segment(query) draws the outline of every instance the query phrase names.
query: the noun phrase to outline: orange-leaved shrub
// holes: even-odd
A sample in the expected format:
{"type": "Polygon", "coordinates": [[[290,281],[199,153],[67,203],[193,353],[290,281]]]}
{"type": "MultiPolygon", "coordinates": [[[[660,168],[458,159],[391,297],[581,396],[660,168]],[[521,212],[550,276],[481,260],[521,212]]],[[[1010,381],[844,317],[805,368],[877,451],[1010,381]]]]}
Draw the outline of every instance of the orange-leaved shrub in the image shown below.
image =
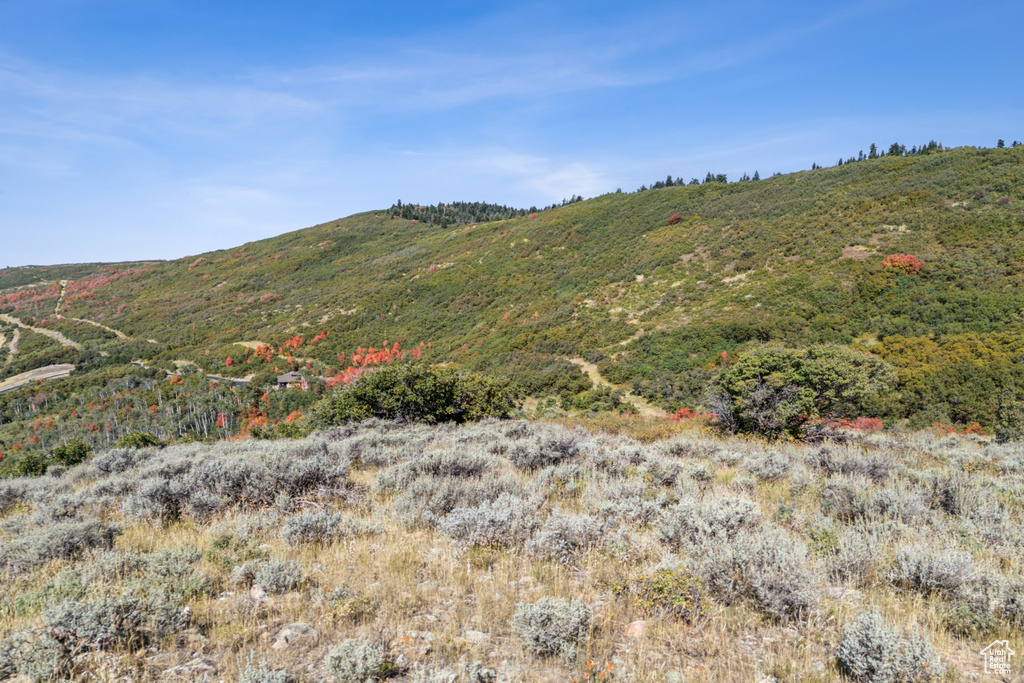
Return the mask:
{"type": "Polygon", "coordinates": [[[886,257],[882,262],[882,267],[907,275],[914,275],[918,274],[924,265],[923,261],[915,256],[908,254],[893,254],[886,257]]]}

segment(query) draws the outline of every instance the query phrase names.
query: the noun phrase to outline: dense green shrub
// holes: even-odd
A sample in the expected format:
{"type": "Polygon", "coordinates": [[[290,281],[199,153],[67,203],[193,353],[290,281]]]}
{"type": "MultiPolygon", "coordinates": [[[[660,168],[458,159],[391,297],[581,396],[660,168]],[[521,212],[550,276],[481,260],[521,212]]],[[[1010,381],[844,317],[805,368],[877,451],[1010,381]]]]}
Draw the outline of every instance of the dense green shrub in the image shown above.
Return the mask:
{"type": "Polygon", "coordinates": [[[410,422],[417,421],[430,423],[475,421],[488,417],[507,417],[515,407],[510,389],[496,381],[476,374],[461,373],[452,368],[430,368],[418,365],[390,365],[367,373],[313,406],[311,419],[317,426],[326,427],[373,418],[410,422]]]}
{"type": "Polygon", "coordinates": [[[11,465],[10,476],[21,477],[26,477],[41,476],[45,474],[51,465],[51,461],[44,453],[38,452],[29,452],[19,457],[10,459],[11,465]]]}
{"type": "Polygon", "coordinates": [[[724,428],[734,432],[752,432],[772,437],[802,434],[810,421],[816,418],[833,418],[854,417],[879,411],[879,397],[896,385],[896,376],[890,365],[872,356],[840,346],[820,345],[801,350],[769,347],[740,356],[739,360],[723,369],[716,378],[711,400],[712,406],[724,428]]]}
{"type": "Polygon", "coordinates": [[[114,445],[119,448],[134,448],[161,447],[166,445],[163,441],[158,438],[151,432],[131,432],[117,441],[114,445]]]}
{"type": "Polygon", "coordinates": [[[66,466],[72,466],[80,463],[86,460],[92,450],[92,446],[79,440],[72,440],[53,449],[51,455],[52,459],[58,464],[66,466]]]}

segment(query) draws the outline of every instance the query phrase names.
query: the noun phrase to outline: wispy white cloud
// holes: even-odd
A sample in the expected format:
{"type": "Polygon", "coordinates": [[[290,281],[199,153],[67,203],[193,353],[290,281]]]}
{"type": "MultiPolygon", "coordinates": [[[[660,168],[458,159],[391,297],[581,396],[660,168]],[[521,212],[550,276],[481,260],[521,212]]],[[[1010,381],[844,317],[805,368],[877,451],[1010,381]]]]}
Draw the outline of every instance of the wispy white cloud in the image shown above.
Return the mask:
{"type": "MultiPolygon", "coordinates": [[[[125,68],[117,73],[54,67],[0,53],[0,231],[13,224],[38,242],[59,243],[53,236],[74,225],[75,245],[62,260],[81,259],[85,248],[95,249],[87,258],[166,256],[230,245],[403,199],[426,201],[477,199],[522,205],[553,203],[575,194],[594,196],[618,187],[629,190],[670,173],[741,172],[750,159],[771,159],[778,170],[790,169],[789,160],[827,138],[828,123],[813,126],[797,121],[785,127],[753,121],[741,132],[671,119],[655,135],[629,128],[628,122],[644,121],[645,111],[605,119],[600,107],[627,109],[654,85],[684,93],[663,103],[665,109],[690,105],[703,115],[707,92],[687,89],[704,75],[723,73],[720,81],[763,78],[764,71],[749,67],[884,6],[877,0],[864,0],[835,9],[824,8],[742,34],[724,29],[743,3],[653,7],[597,24],[544,15],[544,6],[492,14],[479,22],[416,36],[404,28],[394,39],[364,40],[286,67],[248,65],[189,79],[176,72],[125,68]],[[574,131],[575,116],[587,117],[578,140],[558,139],[551,129],[574,131]],[[114,249],[130,240],[140,240],[134,254],[114,249]],[[139,237],[141,224],[148,231],[145,244],[139,237]]],[[[648,99],[635,108],[659,106],[648,99]]]]}

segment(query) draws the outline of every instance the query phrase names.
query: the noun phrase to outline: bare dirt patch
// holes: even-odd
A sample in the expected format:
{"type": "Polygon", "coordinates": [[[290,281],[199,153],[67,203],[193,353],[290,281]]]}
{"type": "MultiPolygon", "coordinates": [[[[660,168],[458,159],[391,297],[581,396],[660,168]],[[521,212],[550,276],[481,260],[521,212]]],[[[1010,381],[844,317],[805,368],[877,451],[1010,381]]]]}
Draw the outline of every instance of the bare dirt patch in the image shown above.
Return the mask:
{"type": "Polygon", "coordinates": [[[842,254],[841,259],[850,259],[859,261],[863,261],[873,254],[874,250],[868,248],[860,245],[855,245],[851,246],[847,246],[842,249],[842,254]]]}
{"type": "Polygon", "coordinates": [[[722,282],[729,284],[740,282],[745,282],[748,278],[754,271],[747,271],[733,276],[727,277],[722,279],[722,282]]]}

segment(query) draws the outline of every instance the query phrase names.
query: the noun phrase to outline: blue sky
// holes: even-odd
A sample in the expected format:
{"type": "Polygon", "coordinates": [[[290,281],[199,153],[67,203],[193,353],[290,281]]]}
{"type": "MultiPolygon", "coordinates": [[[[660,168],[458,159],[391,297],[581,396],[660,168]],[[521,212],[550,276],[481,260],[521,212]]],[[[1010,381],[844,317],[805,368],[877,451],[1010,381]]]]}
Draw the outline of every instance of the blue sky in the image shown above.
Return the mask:
{"type": "Polygon", "coordinates": [[[0,266],[177,257],[227,247],[394,203],[482,200],[525,207],[638,186],[660,178],[800,170],[855,154],[872,142],[993,146],[997,138],[1024,139],[1023,3],[918,1],[629,3],[621,2],[403,2],[72,0],[0,0],[0,266]]]}

